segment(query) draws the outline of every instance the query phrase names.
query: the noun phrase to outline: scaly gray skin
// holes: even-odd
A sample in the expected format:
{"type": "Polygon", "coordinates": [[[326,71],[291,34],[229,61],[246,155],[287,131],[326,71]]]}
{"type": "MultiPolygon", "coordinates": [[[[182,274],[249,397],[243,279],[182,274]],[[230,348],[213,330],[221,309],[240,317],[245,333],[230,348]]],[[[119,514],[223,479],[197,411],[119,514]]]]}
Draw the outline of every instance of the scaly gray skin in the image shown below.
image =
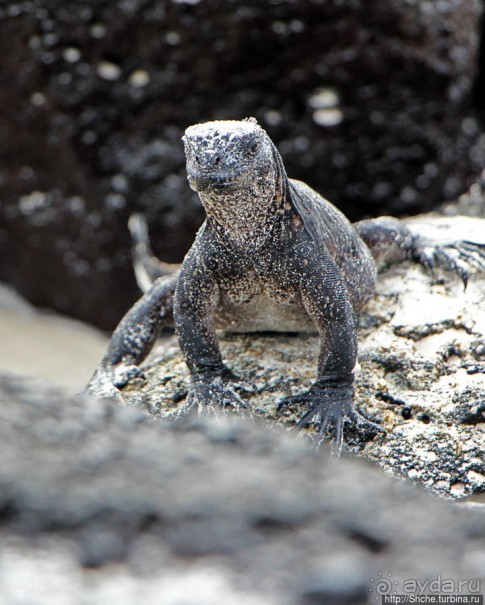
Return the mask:
{"type": "MultiPolygon", "coordinates": [[[[319,441],[329,431],[334,439],[334,450],[340,453],[345,422],[375,432],[381,428],[362,417],[353,405],[353,372],[357,351],[355,314],[373,294],[378,267],[414,256],[431,267],[438,257],[464,276],[463,263],[416,237],[397,219],[386,217],[360,222],[354,226],[331,204],[302,182],[288,179],[280,155],[266,133],[253,119],[239,121],[217,121],[188,127],[184,139],[189,185],[197,192],[208,215],[180,269],[167,276],[175,267],[157,263],[150,254],[144,224],[134,216],[130,226],[138,241],[134,249],[138,279],[146,283],[161,275],[122,321],[114,333],[107,352],[88,386],[88,393],[119,396],[118,388],[139,372],[139,366],[150,350],[160,329],[174,318],[178,339],[191,375],[191,384],[185,409],[198,405],[200,410],[215,405],[243,408],[245,404],[238,394],[239,380],[223,362],[216,335],[216,327],[231,331],[319,331],[321,342],[316,381],[308,391],[282,401],[279,406],[304,403],[308,409],[299,422],[299,426],[316,425],[319,441]]],[[[473,248],[472,258],[483,267],[480,248],[473,248]]]]}

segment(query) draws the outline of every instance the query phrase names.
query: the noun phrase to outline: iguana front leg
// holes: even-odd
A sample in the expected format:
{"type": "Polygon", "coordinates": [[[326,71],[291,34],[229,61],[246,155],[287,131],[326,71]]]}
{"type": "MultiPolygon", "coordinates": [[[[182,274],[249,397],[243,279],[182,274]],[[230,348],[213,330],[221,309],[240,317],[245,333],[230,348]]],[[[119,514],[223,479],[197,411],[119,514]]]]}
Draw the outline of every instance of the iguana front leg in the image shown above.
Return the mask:
{"type": "Polygon", "coordinates": [[[184,260],[177,287],[174,308],[174,316],[178,340],[191,376],[191,382],[186,404],[182,409],[182,413],[197,404],[200,413],[216,406],[242,408],[247,407],[232,386],[240,380],[223,363],[214,328],[214,313],[218,300],[218,289],[214,273],[205,264],[197,247],[193,247],[184,260]]]}
{"type": "Polygon", "coordinates": [[[177,281],[177,275],[167,278],[161,278],[155,281],[149,290],[128,312],[123,318],[112,335],[107,351],[94,373],[83,394],[89,396],[122,398],[119,389],[125,385],[130,378],[140,374],[139,364],[144,360],[150,351],[160,331],[166,323],[172,323],[173,298],[177,281]]]}
{"type": "Polygon", "coordinates": [[[328,431],[333,439],[333,452],[339,454],[343,443],[343,431],[345,423],[351,423],[359,427],[369,429],[375,432],[381,430],[379,426],[365,419],[354,407],[353,369],[356,363],[357,347],[357,334],[355,318],[345,284],[335,263],[329,255],[316,251],[309,245],[299,251],[298,263],[300,276],[300,291],[304,307],[319,331],[321,342],[316,381],[309,390],[301,394],[284,399],[279,406],[302,403],[308,406],[308,410],[299,421],[298,426],[316,425],[318,440],[322,441],[328,431]]]}

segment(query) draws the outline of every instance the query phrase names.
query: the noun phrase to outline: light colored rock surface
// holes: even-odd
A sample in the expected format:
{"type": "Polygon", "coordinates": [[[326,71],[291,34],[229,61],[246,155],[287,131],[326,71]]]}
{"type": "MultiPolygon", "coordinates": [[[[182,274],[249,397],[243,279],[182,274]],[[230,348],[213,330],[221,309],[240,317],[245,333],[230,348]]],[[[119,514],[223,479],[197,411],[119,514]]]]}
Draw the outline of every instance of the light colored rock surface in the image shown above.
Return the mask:
{"type": "MultiPolygon", "coordinates": [[[[376,294],[360,317],[359,364],[356,374],[356,403],[363,414],[382,423],[387,433],[368,442],[348,430],[347,443],[351,450],[377,463],[387,472],[415,480],[441,495],[460,497],[485,490],[485,281],[482,276],[472,275],[466,290],[456,275],[438,270],[433,278],[418,265],[407,262],[386,271],[380,278],[376,294]]],[[[319,340],[314,336],[268,335],[246,336],[227,336],[222,339],[223,356],[232,370],[257,387],[255,393],[244,394],[252,412],[278,424],[290,425],[302,415],[303,409],[277,412],[276,407],[282,397],[299,392],[309,386],[315,374],[319,340]]],[[[146,380],[136,378],[124,391],[125,398],[156,416],[174,416],[184,401],[188,386],[188,374],[175,340],[169,346],[156,351],[145,366],[146,380]]]]}

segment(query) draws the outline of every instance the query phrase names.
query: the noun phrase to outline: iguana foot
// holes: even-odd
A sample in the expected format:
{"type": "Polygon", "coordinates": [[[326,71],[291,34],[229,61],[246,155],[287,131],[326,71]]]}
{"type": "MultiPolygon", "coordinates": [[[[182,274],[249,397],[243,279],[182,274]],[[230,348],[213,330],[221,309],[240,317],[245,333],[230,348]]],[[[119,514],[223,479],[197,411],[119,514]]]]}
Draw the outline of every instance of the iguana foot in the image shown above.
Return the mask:
{"type": "Polygon", "coordinates": [[[113,399],[124,403],[124,399],[120,391],[133,377],[145,377],[142,371],[137,365],[131,365],[120,364],[114,365],[101,363],[96,370],[82,394],[84,396],[113,399]]]}
{"type": "Polygon", "coordinates": [[[332,437],[332,453],[339,456],[342,449],[344,428],[345,424],[353,424],[356,428],[374,433],[385,432],[381,426],[368,420],[353,408],[353,388],[348,386],[315,383],[310,389],[298,395],[287,397],[278,404],[278,412],[283,406],[305,404],[309,409],[302,417],[297,424],[297,428],[305,428],[312,425],[316,425],[316,441],[319,446],[329,432],[332,437]]]}
{"type": "Polygon", "coordinates": [[[124,402],[119,389],[114,385],[115,381],[113,368],[108,366],[100,365],[95,371],[88,384],[82,392],[81,397],[88,397],[100,399],[113,399],[121,403],[124,402]]]}
{"type": "Polygon", "coordinates": [[[459,241],[448,244],[435,244],[423,242],[418,238],[416,242],[413,255],[416,260],[432,273],[437,265],[441,265],[446,269],[453,271],[459,275],[463,282],[466,289],[468,281],[471,267],[481,272],[485,272],[485,244],[467,241],[459,241]]]}
{"type": "Polygon", "coordinates": [[[179,416],[183,415],[196,405],[200,415],[211,413],[215,413],[220,409],[224,410],[233,409],[237,411],[246,410],[248,406],[235,391],[244,389],[242,380],[226,368],[222,372],[212,373],[206,372],[192,376],[189,392],[185,403],[179,410],[179,416]]]}

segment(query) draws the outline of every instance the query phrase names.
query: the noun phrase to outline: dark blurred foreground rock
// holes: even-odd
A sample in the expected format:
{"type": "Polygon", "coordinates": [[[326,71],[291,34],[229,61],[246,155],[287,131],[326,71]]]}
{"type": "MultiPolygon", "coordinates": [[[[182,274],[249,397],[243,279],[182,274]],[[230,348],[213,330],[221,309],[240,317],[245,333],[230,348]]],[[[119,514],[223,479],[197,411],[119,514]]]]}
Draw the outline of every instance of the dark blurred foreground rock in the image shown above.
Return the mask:
{"type": "Polygon", "coordinates": [[[111,329],[137,295],[129,257],[128,215],[135,210],[146,212],[153,233],[155,250],[168,261],[181,259],[202,219],[202,210],[186,184],[180,136],[187,125],[216,118],[240,118],[254,114],[278,144],[290,175],[307,181],[354,218],[385,213],[408,214],[426,210],[463,192],[485,162],[485,140],[472,113],[470,96],[476,74],[480,0],[406,2],[391,0],[370,3],[363,0],[279,2],[136,0],[100,1],[14,0],[0,5],[0,47],[2,58],[0,89],[0,276],[36,305],[45,306],[111,329]]]}
{"type": "MultiPolygon", "coordinates": [[[[359,337],[359,367],[356,373],[356,401],[364,415],[381,422],[387,433],[367,443],[364,436],[347,435],[350,449],[376,462],[391,474],[412,478],[441,495],[459,497],[485,491],[485,275],[477,273],[471,276],[466,290],[457,275],[439,270],[433,276],[415,263],[407,262],[389,269],[379,277],[377,292],[361,314],[359,337]]],[[[295,422],[305,412],[303,407],[277,412],[276,406],[286,395],[294,395],[309,387],[315,377],[319,343],[315,335],[233,335],[222,340],[223,357],[234,372],[256,387],[256,392],[244,394],[253,413],[283,424],[295,422]]],[[[123,392],[126,401],[137,405],[155,415],[174,416],[184,405],[188,387],[188,372],[176,342],[172,346],[160,349],[144,367],[145,379],[136,378],[123,392]]],[[[485,243],[485,219],[466,217],[439,217],[421,216],[409,221],[413,229],[434,239],[467,239],[485,243]]]]}
{"type": "Polygon", "coordinates": [[[326,448],[313,452],[303,438],[263,425],[231,417],[193,420],[175,424],[149,419],[131,407],[123,408],[114,403],[72,400],[53,388],[17,376],[2,374],[0,378],[0,602],[4,605],[20,603],[86,605],[101,603],[163,605],[210,605],[227,602],[235,605],[362,604],[391,588],[402,594],[405,580],[483,579],[484,575],[485,515],[483,508],[441,502],[406,483],[387,477],[360,458],[332,459],[326,448]]]}

